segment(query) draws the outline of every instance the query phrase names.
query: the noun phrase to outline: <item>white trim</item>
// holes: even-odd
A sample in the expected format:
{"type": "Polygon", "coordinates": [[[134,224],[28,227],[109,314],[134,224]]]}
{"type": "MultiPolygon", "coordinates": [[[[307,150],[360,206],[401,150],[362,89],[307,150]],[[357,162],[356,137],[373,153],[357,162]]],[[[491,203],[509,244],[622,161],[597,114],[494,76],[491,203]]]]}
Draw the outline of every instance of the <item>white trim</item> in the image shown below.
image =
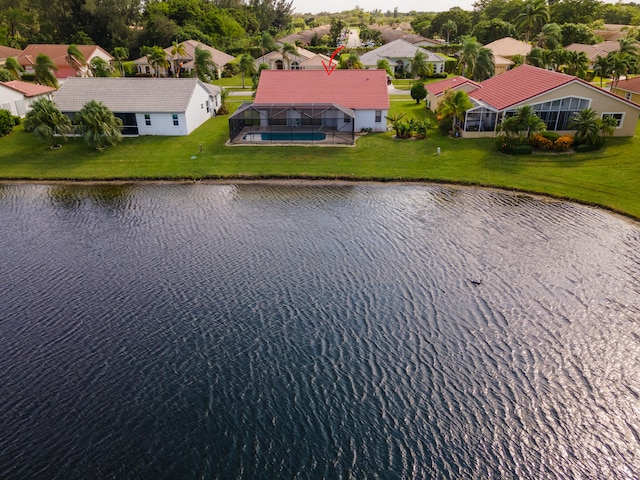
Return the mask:
{"type": "Polygon", "coordinates": [[[601,112],[601,118],[604,118],[605,115],[613,116],[616,115],[620,115],[622,116],[616,129],[619,129],[623,127],[625,116],[625,112],[601,112]]]}

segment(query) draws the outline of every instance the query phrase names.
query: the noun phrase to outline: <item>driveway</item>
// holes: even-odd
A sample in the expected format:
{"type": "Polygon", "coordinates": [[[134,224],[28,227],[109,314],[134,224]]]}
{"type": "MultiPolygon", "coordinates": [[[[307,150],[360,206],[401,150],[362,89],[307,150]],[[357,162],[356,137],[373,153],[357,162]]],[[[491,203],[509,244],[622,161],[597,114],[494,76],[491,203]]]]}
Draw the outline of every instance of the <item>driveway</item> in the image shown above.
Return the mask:
{"type": "Polygon", "coordinates": [[[346,43],[347,48],[354,48],[362,46],[362,44],[359,37],[359,33],[358,30],[354,29],[350,29],[349,32],[346,43]]]}

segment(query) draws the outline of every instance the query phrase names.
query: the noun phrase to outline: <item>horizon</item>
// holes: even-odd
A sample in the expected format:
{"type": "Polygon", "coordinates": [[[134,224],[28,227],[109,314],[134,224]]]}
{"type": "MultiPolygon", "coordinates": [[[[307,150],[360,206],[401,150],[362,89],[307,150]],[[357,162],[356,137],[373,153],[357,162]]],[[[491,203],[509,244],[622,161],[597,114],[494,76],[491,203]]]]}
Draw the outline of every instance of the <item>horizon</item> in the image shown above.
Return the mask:
{"type": "MultiPolygon", "coordinates": [[[[452,8],[457,6],[464,10],[473,11],[473,5],[477,0],[445,0],[434,2],[435,1],[413,0],[395,0],[393,3],[386,0],[368,0],[364,2],[360,0],[326,0],[322,2],[318,2],[314,0],[293,0],[293,10],[295,14],[302,14],[337,13],[352,10],[357,6],[368,12],[378,9],[384,13],[388,11],[392,11],[397,7],[399,13],[407,13],[412,11],[419,12],[438,12],[447,11],[452,8]]],[[[617,0],[601,0],[602,3],[617,3],[617,0]]]]}

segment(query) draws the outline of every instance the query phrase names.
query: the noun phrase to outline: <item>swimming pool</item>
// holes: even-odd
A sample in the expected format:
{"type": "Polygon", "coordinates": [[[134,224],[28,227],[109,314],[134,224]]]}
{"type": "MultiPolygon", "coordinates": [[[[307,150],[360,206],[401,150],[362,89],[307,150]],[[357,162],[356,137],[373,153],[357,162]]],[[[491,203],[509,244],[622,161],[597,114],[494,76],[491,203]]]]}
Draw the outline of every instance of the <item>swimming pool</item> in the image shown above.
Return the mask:
{"type": "Polygon", "coordinates": [[[283,142],[298,142],[321,141],[326,139],[326,134],[322,132],[260,132],[258,133],[247,133],[242,138],[246,141],[260,141],[283,142]]]}

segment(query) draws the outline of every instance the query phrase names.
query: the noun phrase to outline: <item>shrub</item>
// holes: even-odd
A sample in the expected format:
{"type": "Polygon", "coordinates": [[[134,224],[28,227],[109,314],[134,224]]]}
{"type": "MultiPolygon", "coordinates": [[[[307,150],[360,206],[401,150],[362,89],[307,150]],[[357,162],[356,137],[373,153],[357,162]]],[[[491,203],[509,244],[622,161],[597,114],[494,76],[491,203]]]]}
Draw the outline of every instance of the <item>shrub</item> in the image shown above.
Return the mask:
{"type": "Polygon", "coordinates": [[[226,104],[223,104],[217,109],[216,114],[219,115],[227,115],[229,112],[228,108],[226,104]]]}
{"type": "Polygon", "coordinates": [[[561,135],[556,132],[552,131],[543,131],[538,133],[538,134],[552,142],[555,142],[560,136],[561,135]]]}
{"type": "Polygon", "coordinates": [[[447,116],[438,121],[438,129],[441,134],[445,135],[449,135],[453,127],[453,119],[451,116],[447,116]]]}
{"type": "Polygon", "coordinates": [[[233,77],[233,72],[230,71],[225,69],[225,70],[222,71],[221,76],[223,78],[229,78],[233,77]]]}
{"type": "Polygon", "coordinates": [[[533,134],[530,139],[530,144],[535,147],[545,150],[549,150],[554,147],[554,143],[551,139],[546,138],[540,134],[533,134]]]}
{"type": "Polygon", "coordinates": [[[572,136],[568,135],[563,135],[556,140],[553,145],[554,150],[559,151],[565,151],[569,149],[573,144],[574,140],[572,136]]]}
{"type": "Polygon", "coordinates": [[[22,120],[21,117],[17,116],[13,116],[14,126],[16,126],[20,125],[22,120]]]}
{"type": "Polygon", "coordinates": [[[583,153],[584,152],[589,152],[597,150],[602,146],[598,144],[579,144],[574,147],[575,152],[583,153]]]}
{"type": "Polygon", "coordinates": [[[496,145],[498,149],[501,153],[511,154],[515,152],[516,147],[521,145],[520,141],[516,138],[505,135],[500,135],[495,138],[496,145]]]}
{"type": "Polygon", "coordinates": [[[22,81],[29,82],[33,82],[35,79],[35,74],[29,73],[23,73],[20,78],[22,81]]]}
{"type": "Polygon", "coordinates": [[[14,124],[13,116],[11,114],[8,110],[0,109],[0,136],[4,136],[8,134],[12,131],[14,124]]]}

